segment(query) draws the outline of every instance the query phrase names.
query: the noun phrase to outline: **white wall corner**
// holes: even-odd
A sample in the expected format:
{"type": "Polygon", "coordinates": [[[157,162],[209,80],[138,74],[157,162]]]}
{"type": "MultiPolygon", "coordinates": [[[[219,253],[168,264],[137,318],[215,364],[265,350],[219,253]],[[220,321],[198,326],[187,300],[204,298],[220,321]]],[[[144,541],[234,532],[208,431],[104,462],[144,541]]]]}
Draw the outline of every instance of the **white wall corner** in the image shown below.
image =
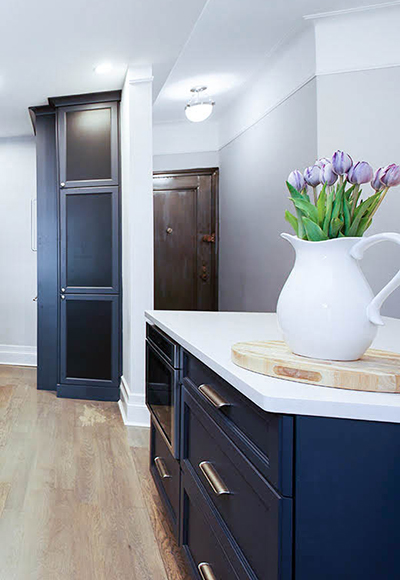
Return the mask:
{"type": "Polygon", "coordinates": [[[316,49],[314,27],[310,24],[300,31],[287,38],[282,44],[277,45],[275,52],[267,56],[262,67],[256,73],[250,81],[245,84],[235,99],[220,118],[219,127],[219,145],[221,149],[256,124],[308,83],[315,78],[316,49]]]}
{"type": "Polygon", "coordinates": [[[121,378],[119,407],[125,425],[132,426],[139,426],[148,427],[150,424],[150,415],[145,403],[145,397],[144,393],[132,393],[126,381],[124,375],[121,378]]]}
{"type": "Polygon", "coordinates": [[[37,348],[32,346],[8,345],[1,344],[0,347],[0,364],[3,365],[33,366],[37,366],[37,348]]]}
{"type": "Polygon", "coordinates": [[[398,32],[400,28],[400,2],[390,2],[388,3],[316,15],[308,17],[314,21],[316,46],[316,75],[334,74],[400,66],[400,44],[398,40],[398,32]]]}
{"type": "Polygon", "coordinates": [[[144,405],[145,383],[145,329],[144,310],[153,308],[153,227],[152,108],[152,67],[129,67],[122,92],[121,109],[122,236],[123,331],[123,365],[124,387],[121,391],[121,411],[128,424],[144,425],[148,424],[147,411],[144,405]]]}

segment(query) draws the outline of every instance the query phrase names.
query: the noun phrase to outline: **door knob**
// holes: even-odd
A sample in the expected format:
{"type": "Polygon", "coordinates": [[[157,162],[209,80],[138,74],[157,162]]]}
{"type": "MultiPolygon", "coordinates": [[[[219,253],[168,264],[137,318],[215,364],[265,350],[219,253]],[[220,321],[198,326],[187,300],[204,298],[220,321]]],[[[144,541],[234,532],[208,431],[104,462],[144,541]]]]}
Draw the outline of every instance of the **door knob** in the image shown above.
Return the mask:
{"type": "Polygon", "coordinates": [[[60,184],[61,188],[64,188],[65,186],[65,182],[61,182],[60,184]]]}
{"type": "Polygon", "coordinates": [[[38,300],[38,296],[37,295],[34,299],[33,297],[33,301],[36,302],[38,300]]]}
{"type": "Polygon", "coordinates": [[[61,289],[62,294],[63,292],[64,294],[66,290],[63,286],[61,289]]]}
{"type": "Polygon", "coordinates": [[[172,234],[173,233],[173,229],[170,227],[169,226],[166,230],[167,235],[168,234],[172,234]]]}
{"type": "Polygon", "coordinates": [[[62,294],[61,297],[62,300],[65,300],[65,295],[62,294]]]}

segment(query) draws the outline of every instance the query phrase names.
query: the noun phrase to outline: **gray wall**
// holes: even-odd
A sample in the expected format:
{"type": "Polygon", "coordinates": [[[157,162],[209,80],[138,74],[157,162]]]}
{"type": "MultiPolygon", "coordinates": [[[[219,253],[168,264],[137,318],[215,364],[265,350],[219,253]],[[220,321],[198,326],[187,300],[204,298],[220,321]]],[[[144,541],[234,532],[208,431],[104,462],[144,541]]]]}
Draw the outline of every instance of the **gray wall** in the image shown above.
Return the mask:
{"type": "Polygon", "coordinates": [[[295,168],[301,169],[314,162],[317,155],[316,83],[314,79],[220,151],[220,264],[219,269],[220,309],[236,311],[275,311],[278,296],[292,266],[294,254],[289,244],[280,237],[282,231],[292,232],[284,217],[284,210],[290,207],[285,181],[290,171],[295,168]]]}
{"type": "MultiPolygon", "coordinates": [[[[346,150],[357,160],[368,160],[375,168],[390,163],[400,163],[400,118],[399,105],[400,83],[400,67],[392,67],[382,69],[321,76],[317,80],[318,94],[318,151],[320,156],[329,155],[337,148],[346,150]]],[[[368,250],[361,265],[375,293],[384,286],[400,267],[400,248],[391,243],[384,243],[368,250]]],[[[367,235],[380,232],[400,232],[400,186],[391,190],[379,210],[367,235]]],[[[397,290],[386,302],[382,310],[384,314],[400,318],[400,290],[397,290]]],[[[366,191],[371,192],[367,186],[366,191]]]]}
{"type": "Polygon", "coordinates": [[[175,154],[153,155],[153,171],[167,171],[185,169],[203,168],[218,167],[219,163],[219,156],[218,151],[211,151],[207,152],[196,152],[179,154],[175,154]]]}

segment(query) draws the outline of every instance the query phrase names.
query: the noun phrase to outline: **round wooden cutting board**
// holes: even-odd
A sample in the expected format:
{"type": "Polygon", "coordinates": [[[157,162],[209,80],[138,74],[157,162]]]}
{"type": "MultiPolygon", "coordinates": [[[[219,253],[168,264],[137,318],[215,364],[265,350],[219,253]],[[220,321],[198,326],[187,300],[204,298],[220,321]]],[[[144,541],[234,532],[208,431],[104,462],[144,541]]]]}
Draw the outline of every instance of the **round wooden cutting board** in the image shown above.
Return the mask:
{"type": "Polygon", "coordinates": [[[255,341],[235,343],[232,347],[231,360],[239,366],[252,371],[269,376],[293,381],[318,385],[352,390],[396,393],[400,392],[400,354],[380,350],[370,349],[358,361],[326,361],[308,358],[293,354],[283,341],[255,341]]]}

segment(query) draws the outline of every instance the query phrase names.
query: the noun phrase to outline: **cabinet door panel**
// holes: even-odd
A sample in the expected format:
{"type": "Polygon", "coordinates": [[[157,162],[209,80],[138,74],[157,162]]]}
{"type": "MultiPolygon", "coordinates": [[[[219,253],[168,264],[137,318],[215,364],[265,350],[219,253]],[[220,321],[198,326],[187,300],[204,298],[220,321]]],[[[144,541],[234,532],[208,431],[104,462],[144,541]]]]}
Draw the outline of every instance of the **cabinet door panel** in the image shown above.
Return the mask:
{"type": "Polygon", "coordinates": [[[61,286],[66,292],[77,293],[85,292],[96,293],[117,293],[119,284],[118,275],[119,251],[118,225],[119,221],[118,212],[118,188],[82,188],[73,190],[61,190],[61,286]]]}
{"type": "Polygon", "coordinates": [[[65,295],[61,300],[61,384],[84,384],[96,386],[118,386],[118,327],[119,297],[110,295],[65,295]]]}
{"type": "Polygon", "coordinates": [[[63,187],[75,187],[103,185],[116,185],[118,181],[118,130],[117,117],[118,107],[117,103],[101,103],[82,106],[72,106],[59,108],[59,147],[60,181],[63,187]]]}

